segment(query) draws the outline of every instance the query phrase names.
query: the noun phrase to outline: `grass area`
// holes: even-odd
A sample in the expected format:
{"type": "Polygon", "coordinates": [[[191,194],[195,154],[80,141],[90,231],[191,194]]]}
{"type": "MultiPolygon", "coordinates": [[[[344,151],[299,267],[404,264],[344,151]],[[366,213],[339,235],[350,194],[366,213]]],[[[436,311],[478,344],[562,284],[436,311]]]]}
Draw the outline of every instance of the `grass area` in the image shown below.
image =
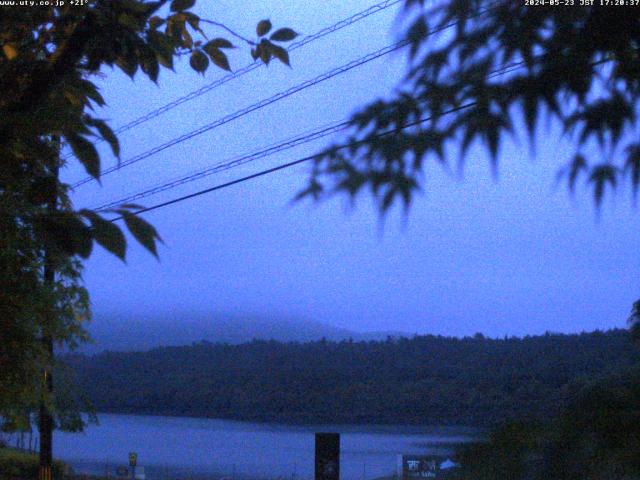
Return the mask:
{"type": "MultiPolygon", "coordinates": [[[[37,455],[28,453],[10,448],[0,448],[0,480],[15,480],[38,479],[38,469],[39,461],[37,455]]],[[[60,461],[55,461],[53,468],[53,476],[54,480],[63,480],[64,464],[60,461]]]]}

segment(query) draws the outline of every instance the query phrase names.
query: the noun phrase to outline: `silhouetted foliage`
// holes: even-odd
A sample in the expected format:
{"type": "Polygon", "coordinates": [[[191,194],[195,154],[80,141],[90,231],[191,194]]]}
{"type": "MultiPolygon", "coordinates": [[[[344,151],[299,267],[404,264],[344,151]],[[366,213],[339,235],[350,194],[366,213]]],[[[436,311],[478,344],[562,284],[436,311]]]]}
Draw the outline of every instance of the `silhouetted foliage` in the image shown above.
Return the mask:
{"type": "Polygon", "coordinates": [[[534,424],[513,423],[505,426],[491,434],[488,441],[464,447],[458,454],[458,460],[464,467],[457,478],[461,480],[505,479],[524,480],[537,480],[632,479],[640,477],[640,386],[640,369],[636,367],[624,373],[618,373],[587,384],[575,396],[559,416],[534,424]]]}
{"type": "MultiPolygon", "coordinates": [[[[38,478],[38,459],[37,455],[0,447],[0,480],[10,480],[33,479],[38,478]]],[[[59,461],[54,461],[52,474],[53,480],[63,480],[64,464],[59,461]]]]}
{"type": "Polygon", "coordinates": [[[568,0],[573,6],[537,6],[526,0],[450,0],[439,2],[407,0],[405,12],[409,25],[404,35],[409,43],[410,57],[408,72],[397,90],[387,99],[375,101],[352,116],[351,150],[328,148],[314,166],[310,186],[304,193],[315,197],[338,191],[353,197],[368,186],[383,212],[398,200],[408,206],[415,191],[422,186],[424,161],[433,160],[448,168],[456,159],[461,169],[472,145],[480,141],[490,154],[493,168],[497,168],[501,146],[507,133],[514,136],[524,129],[532,142],[536,142],[536,129],[542,121],[555,125],[568,136],[574,149],[573,160],[560,170],[572,191],[578,178],[583,177],[592,187],[596,206],[600,205],[606,192],[615,189],[628,179],[635,199],[640,184],[640,144],[637,139],[637,102],[640,91],[640,26],[638,9],[634,6],[581,5],[579,0],[568,0]]]}
{"type": "MultiPolygon", "coordinates": [[[[278,29],[268,38],[262,37],[271,29],[271,23],[263,20],[258,25],[257,40],[246,39],[216,21],[201,17],[192,12],[196,0],[112,0],[90,3],[80,8],[69,4],[20,8],[3,8],[0,29],[0,153],[3,159],[0,169],[0,195],[25,201],[34,208],[30,211],[15,211],[14,216],[20,221],[39,226],[34,233],[38,239],[70,256],[89,257],[94,241],[124,260],[126,250],[125,237],[119,233],[119,227],[103,220],[97,213],[87,210],[74,211],[66,196],[55,216],[38,210],[55,194],[62,195],[70,188],[68,184],[60,183],[54,171],[65,164],[59,158],[58,143],[50,141],[54,135],[68,146],[90,176],[99,181],[101,170],[101,157],[94,144],[98,140],[106,141],[115,156],[120,157],[119,139],[105,120],[97,117],[95,111],[106,103],[93,79],[107,66],[117,68],[132,78],[139,72],[156,83],[162,68],[173,70],[175,57],[188,55],[192,69],[203,74],[211,64],[229,71],[229,61],[224,51],[235,47],[231,41],[220,37],[209,39],[203,28],[209,28],[209,35],[222,28],[260,52],[258,56],[267,64],[274,57],[288,64],[288,57],[275,42],[288,42],[298,35],[290,28],[278,29]],[[260,28],[266,22],[270,23],[268,29],[260,28]]],[[[138,208],[134,205],[122,205],[111,212],[124,217],[127,228],[143,246],[156,256],[156,243],[160,238],[154,228],[132,213],[138,208]]]]}
{"type": "MultiPolygon", "coordinates": [[[[59,425],[80,422],[80,417],[69,410],[70,403],[62,396],[51,400],[43,390],[42,371],[45,367],[51,367],[53,361],[41,339],[45,331],[56,345],[64,344],[71,348],[86,338],[82,323],[89,318],[88,295],[81,283],[81,267],[77,259],[65,257],[56,259],[58,274],[56,282],[50,284],[43,281],[42,266],[46,255],[34,235],[31,227],[6,214],[0,193],[0,427],[5,428],[11,427],[29,430],[33,419],[31,415],[43,397],[49,403],[59,425]]],[[[14,207],[19,202],[12,201],[14,207]]]]}
{"type": "Polygon", "coordinates": [[[490,339],[425,336],[379,342],[336,342],[286,343],[259,341],[238,345],[200,343],[191,346],[158,348],[145,352],[106,352],[92,357],[76,355],[66,358],[78,376],[79,383],[99,411],[216,417],[259,421],[495,425],[511,419],[529,419],[546,418],[559,411],[590,379],[608,371],[624,371],[640,358],[625,330],[574,335],[549,335],[521,338],[490,339]]]}
{"type": "MultiPolygon", "coordinates": [[[[61,143],[66,145],[91,178],[100,180],[101,158],[95,143],[105,141],[116,158],[121,154],[118,138],[107,122],[95,112],[107,104],[94,80],[108,67],[117,68],[132,78],[138,73],[157,83],[162,68],[172,70],[177,56],[189,56],[191,69],[203,75],[211,63],[220,69],[231,69],[225,50],[235,47],[228,39],[211,35],[221,29],[248,44],[266,64],[274,57],[288,65],[289,57],[280,45],[293,39],[297,34],[289,28],[278,29],[269,38],[263,37],[271,27],[259,29],[256,40],[246,39],[216,21],[200,17],[191,11],[196,0],[104,0],[78,5],[68,2],[41,2],[36,5],[0,5],[0,216],[0,375],[0,416],[11,417],[39,403],[51,404],[57,402],[37,385],[42,381],[41,369],[54,363],[48,349],[42,346],[42,338],[70,347],[87,338],[81,321],[88,319],[88,295],[81,282],[81,260],[89,257],[96,243],[124,261],[127,248],[126,239],[120,227],[93,210],[75,210],[68,195],[70,186],[60,180],[59,171],[66,163],[60,156],[61,143]],[[50,271],[56,271],[55,281],[43,279],[45,257],[50,271]]],[[[155,257],[160,236],[153,226],[135,214],[137,205],[122,205],[109,212],[121,217],[132,236],[155,257]]]]}

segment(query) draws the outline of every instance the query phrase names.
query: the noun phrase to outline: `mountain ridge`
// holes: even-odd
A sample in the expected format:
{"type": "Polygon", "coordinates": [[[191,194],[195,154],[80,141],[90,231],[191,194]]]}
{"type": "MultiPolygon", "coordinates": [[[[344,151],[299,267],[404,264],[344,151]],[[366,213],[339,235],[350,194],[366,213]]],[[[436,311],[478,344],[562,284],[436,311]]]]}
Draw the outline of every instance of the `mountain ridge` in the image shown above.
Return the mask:
{"type": "Polygon", "coordinates": [[[396,331],[382,331],[358,332],[314,321],[294,319],[277,319],[245,315],[233,315],[197,313],[156,315],[148,314],[132,316],[121,314],[100,315],[88,325],[88,331],[93,341],[80,347],[78,352],[91,354],[103,351],[146,351],[157,347],[189,345],[203,341],[214,343],[240,344],[254,340],[274,340],[284,342],[296,341],[305,342],[324,339],[332,341],[352,340],[356,341],[383,340],[389,337],[412,337],[412,333],[396,331]]]}

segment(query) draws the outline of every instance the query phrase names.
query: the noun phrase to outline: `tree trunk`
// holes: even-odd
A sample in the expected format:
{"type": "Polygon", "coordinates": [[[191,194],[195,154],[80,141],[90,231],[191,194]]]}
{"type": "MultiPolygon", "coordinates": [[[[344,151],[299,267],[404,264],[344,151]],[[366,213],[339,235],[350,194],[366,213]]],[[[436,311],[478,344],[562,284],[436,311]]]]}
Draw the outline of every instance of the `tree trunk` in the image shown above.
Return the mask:
{"type": "MultiPolygon", "coordinates": [[[[52,455],[53,445],[53,417],[44,399],[45,394],[52,401],[53,385],[52,370],[54,357],[53,346],[53,342],[50,331],[50,326],[53,319],[48,314],[42,329],[42,340],[45,352],[48,358],[43,374],[44,392],[43,399],[40,404],[39,415],[40,448],[39,455],[39,471],[38,480],[52,480],[52,466],[53,460],[52,455]]],[[[44,280],[45,284],[52,285],[55,280],[55,267],[50,250],[45,252],[44,273],[44,280]]],[[[50,200],[48,206],[49,213],[53,214],[57,208],[57,190],[54,190],[54,195],[50,200]]],[[[59,171],[59,158],[55,158],[55,164],[52,168],[57,187],[59,171]]],[[[57,143],[59,152],[59,139],[54,136],[53,141],[57,143]]]]}

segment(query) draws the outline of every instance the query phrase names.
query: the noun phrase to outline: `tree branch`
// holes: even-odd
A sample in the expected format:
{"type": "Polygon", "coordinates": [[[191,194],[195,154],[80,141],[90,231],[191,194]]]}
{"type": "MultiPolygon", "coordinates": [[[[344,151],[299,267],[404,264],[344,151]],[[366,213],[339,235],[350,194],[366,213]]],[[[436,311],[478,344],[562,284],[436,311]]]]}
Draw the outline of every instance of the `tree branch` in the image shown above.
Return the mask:
{"type": "Polygon", "coordinates": [[[248,39],[237,33],[225,25],[221,23],[210,20],[202,19],[201,17],[200,22],[201,22],[209,24],[216,26],[225,30],[232,35],[241,40],[247,43],[247,44],[255,46],[257,44],[253,41],[248,39]]]}

